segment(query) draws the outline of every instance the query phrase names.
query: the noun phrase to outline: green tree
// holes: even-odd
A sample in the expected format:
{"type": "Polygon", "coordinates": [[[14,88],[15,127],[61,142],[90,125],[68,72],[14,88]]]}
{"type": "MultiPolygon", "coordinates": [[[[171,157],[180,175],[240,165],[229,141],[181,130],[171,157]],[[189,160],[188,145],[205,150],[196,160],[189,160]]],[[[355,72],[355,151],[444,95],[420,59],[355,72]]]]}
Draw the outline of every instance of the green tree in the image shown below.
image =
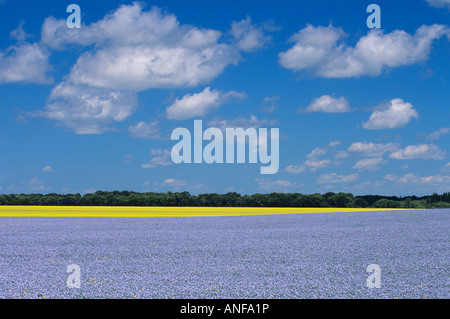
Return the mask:
{"type": "Polygon", "coordinates": [[[401,203],[397,201],[391,200],[384,198],[377,201],[373,204],[373,208],[399,208],[401,205],[401,203]]]}
{"type": "Polygon", "coordinates": [[[354,207],[355,205],[355,201],[354,196],[350,193],[344,193],[340,192],[340,193],[331,196],[328,200],[329,205],[333,207],[354,207]]]}
{"type": "Polygon", "coordinates": [[[364,199],[359,197],[357,198],[356,198],[354,203],[355,207],[362,208],[367,208],[369,205],[367,201],[364,199]]]}

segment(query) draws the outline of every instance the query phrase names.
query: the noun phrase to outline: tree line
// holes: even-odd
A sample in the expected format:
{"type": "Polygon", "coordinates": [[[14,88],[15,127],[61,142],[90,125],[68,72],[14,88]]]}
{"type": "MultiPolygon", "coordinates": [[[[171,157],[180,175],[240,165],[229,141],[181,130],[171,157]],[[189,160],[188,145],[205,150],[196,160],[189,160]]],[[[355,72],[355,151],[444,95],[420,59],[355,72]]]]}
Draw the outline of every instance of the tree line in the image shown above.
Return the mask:
{"type": "Polygon", "coordinates": [[[338,193],[330,192],[323,194],[277,193],[242,195],[235,192],[231,192],[224,194],[211,193],[192,195],[188,192],[168,192],[164,193],[148,192],[141,193],[130,191],[98,191],[94,193],[83,194],[58,194],[54,193],[44,194],[0,194],[0,205],[67,206],[153,206],[234,207],[327,207],[350,208],[450,208],[450,191],[441,195],[436,193],[422,197],[412,196],[406,197],[371,195],[354,196],[353,194],[342,192],[338,193]]]}

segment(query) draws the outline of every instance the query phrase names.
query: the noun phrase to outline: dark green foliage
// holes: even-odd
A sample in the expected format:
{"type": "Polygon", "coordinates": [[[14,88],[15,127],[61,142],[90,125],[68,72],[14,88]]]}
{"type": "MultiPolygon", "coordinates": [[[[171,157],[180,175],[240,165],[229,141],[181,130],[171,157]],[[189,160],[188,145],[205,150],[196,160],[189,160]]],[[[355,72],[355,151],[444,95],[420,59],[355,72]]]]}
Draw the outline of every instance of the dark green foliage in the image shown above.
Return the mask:
{"type": "Polygon", "coordinates": [[[341,193],[330,196],[327,200],[331,207],[355,207],[355,199],[353,195],[349,193],[342,193],[341,191],[341,193]]]}
{"type": "Polygon", "coordinates": [[[355,207],[360,208],[367,208],[369,205],[365,199],[361,198],[359,198],[359,197],[355,199],[355,207]]]}
{"type": "Polygon", "coordinates": [[[0,205],[24,205],[47,206],[180,206],[239,207],[313,207],[366,208],[370,207],[377,208],[450,208],[450,193],[445,193],[441,195],[436,194],[421,197],[413,196],[403,198],[394,196],[367,195],[355,197],[352,193],[337,193],[329,192],[322,195],[317,193],[308,195],[297,193],[279,193],[244,195],[233,192],[222,194],[213,193],[192,195],[188,192],[175,192],[159,193],[151,192],[141,193],[129,191],[99,191],[83,195],[77,194],[58,194],[54,193],[46,194],[0,194],[0,205]]]}
{"type": "Polygon", "coordinates": [[[375,202],[372,206],[374,208],[398,208],[401,206],[401,202],[392,200],[384,198],[375,202]]]}
{"type": "Polygon", "coordinates": [[[436,208],[450,208],[450,203],[446,202],[438,202],[433,205],[436,208]]]}

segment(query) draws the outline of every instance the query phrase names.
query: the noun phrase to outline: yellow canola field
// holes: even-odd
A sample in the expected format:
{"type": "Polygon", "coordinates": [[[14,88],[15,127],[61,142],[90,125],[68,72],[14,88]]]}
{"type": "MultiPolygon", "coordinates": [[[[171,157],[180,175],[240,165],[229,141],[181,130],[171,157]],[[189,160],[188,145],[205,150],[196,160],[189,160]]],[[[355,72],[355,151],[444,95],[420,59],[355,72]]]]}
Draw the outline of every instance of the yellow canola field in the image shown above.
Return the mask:
{"type": "Polygon", "coordinates": [[[373,209],[351,208],[289,208],[255,207],[134,207],[124,206],[120,207],[104,206],[0,206],[0,217],[104,217],[117,218],[127,217],[131,218],[142,217],[201,217],[224,216],[266,215],[298,214],[317,213],[350,212],[369,212],[380,211],[403,210],[401,209],[373,209]]]}

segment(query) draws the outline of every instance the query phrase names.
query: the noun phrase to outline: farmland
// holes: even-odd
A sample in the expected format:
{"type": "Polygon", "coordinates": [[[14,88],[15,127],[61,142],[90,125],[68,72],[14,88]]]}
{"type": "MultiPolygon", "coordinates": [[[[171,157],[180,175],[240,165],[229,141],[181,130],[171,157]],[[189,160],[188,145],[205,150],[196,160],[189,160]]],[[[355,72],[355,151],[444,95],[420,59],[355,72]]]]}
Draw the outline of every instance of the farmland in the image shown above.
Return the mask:
{"type": "Polygon", "coordinates": [[[448,298],[449,252],[449,209],[436,210],[348,211],[329,213],[250,215],[206,217],[142,218],[115,218],[83,217],[64,218],[57,214],[50,217],[0,217],[0,298],[257,298],[448,298]],[[381,269],[381,288],[369,289],[366,285],[368,264],[378,264],[381,269]],[[81,288],[68,288],[65,283],[68,276],[66,269],[69,264],[78,264],[81,270],[81,288]]]}
{"type": "Polygon", "coordinates": [[[378,211],[384,211],[387,209],[333,208],[266,208],[244,207],[144,207],[115,207],[87,206],[83,207],[71,206],[0,206],[0,217],[198,217],[260,215],[296,214],[317,213],[369,211],[375,212],[378,211]]]}

